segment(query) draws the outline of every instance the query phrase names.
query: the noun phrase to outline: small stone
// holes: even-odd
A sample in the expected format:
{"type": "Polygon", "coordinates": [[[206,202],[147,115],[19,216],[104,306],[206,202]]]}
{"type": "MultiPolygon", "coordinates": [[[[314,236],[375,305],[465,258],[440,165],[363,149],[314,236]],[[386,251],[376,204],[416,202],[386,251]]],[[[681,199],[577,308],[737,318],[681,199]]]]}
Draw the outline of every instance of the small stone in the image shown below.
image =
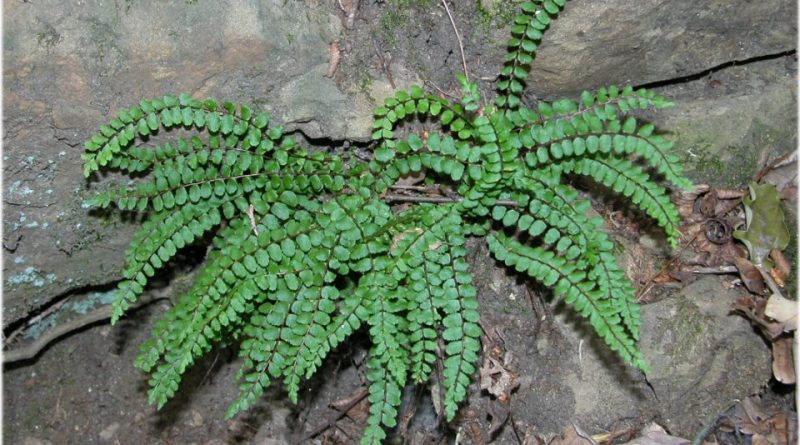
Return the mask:
{"type": "Polygon", "coordinates": [[[653,250],[658,248],[659,247],[658,243],[654,238],[649,235],[644,235],[640,237],[638,241],[641,246],[647,249],[649,249],[653,250]]]}
{"type": "Polygon", "coordinates": [[[49,441],[32,437],[27,437],[22,440],[22,445],[51,445],[53,444],[49,441]]]}
{"type": "Polygon", "coordinates": [[[193,410],[191,414],[192,418],[191,417],[190,425],[194,427],[199,427],[203,425],[204,421],[203,417],[202,416],[198,411],[194,410],[193,410]]]}
{"type": "Polygon", "coordinates": [[[113,438],[120,427],[120,423],[116,422],[103,429],[99,434],[100,438],[105,441],[108,441],[113,438]]]}

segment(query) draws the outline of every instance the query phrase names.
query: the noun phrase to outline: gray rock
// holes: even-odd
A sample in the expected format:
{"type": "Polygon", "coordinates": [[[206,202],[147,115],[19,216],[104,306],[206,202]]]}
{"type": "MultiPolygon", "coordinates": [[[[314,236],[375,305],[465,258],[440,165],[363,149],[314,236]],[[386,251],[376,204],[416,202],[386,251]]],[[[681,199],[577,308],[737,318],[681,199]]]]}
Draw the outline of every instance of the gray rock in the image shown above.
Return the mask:
{"type": "Polygon", "coordinates": [[[741,293],[741,289],[730,287],[730,278],[707,276],[684,288],[677,296],[643,308],[643,329],[641,347],[649,362],[652,371],[647,378],[658,397],[655,405],[671,433],[685,437],[693,437],[711,416],[723,411],[737,401],[758,392],[763,385],[767,384],[771,376],[770,355],[768,347],[745,318],[730,312],[730,306],[741,293]]]}
{"type": "Polygon", "coordinates": [[[569,94],[612,84],[641,84],[694,74],[727,62],[742,60],[796,49],[796,25],[797,3],[789,0],[775,0],[764,2],[717,0],[699,2],[688,0],[669,1],[651,0],[638,1],[614,0],[599,2],[588,0],[576,0],[568,3],[567,8],[552,25],[540,48],[528,83],[537,94],[544,96],[569,94]]]}
{"type": "MultiPolygon", "coordinates": [[[[80,203],[99,184],[82,179],[80,157],[85,139],[120,108],[134,105],[140,98],[187,91],[198,97],[214,96],[220,99],[249,103],[282,117],[284,112],[298,101],[279,92],[294,79],[328,62],[328,43],[340,35],[340,21],[314,0],[296,2],[274,0],[225,3],[212,1],[184,2],[132,1],[111,3],[14,2],[5,9],[4,34],[4,208],[4,322],[7,326],[63,292],[118,280],[124,252],[136,223],[90,214],[80,203]]],[[[317,98],[315,107],[307,107],[302,117],[306,127],[343,129],[334,137],[364,136],[364,119],[373,105],[354,109],[363,116],[340,115],[330,110],[347,106],[347,100],[332,84],[321,81],[307,85],[314,90],[323,86],[331,93],[317,98]],[[342,122],[359,122],[354,128],[342,122]]]]}
{"type": "Polygon", "coordinates": [[[591,334],[576,336],[566,326],[565,335],[573,343],[584,343],[578,366],[567,368],[565,383],[574,391],[575,407],[574,417],[578,423],[592,430],[601,430],[618,418],[645,416],[658,416],[672,434],[682,437],[694,437],[708,417],[723,411],[740,399],[756,393],[770,380],[771,373],[769,348],[743,317],[730,313],[729,306],[741,292],[726,285],[725,279],[709,275],[683,289],[677,294],[656,303],[642,307],[642,330],[640,346],[651,370],[646,379],[652,389],[647,387],[641,376],[619,365],[619,360],[591,334]]]}
{"type": "Polygon", "coordinates": [[[797,97],[797,63],[794,55],[725,69],[698,80],[662,88],[657,91],[675,103],[674,107],[647,114],[648,118],[667,131],[675,143],[675,150],[685,161],[687,172],[693,180],[721,187],[737,187],[751,180],[767,159],[771,160],[797,149],[796,117],[797,97]]]}

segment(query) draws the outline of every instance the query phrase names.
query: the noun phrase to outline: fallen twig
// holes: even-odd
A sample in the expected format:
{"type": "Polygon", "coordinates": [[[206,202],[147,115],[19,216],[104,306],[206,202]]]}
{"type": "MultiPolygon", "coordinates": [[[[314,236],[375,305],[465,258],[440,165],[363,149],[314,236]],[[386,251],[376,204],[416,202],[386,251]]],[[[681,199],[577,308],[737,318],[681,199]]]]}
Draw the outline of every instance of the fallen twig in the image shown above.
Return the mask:
{"type": "Polygon", "coordinates": [[[783,297],[782,293],[780,289],[777,284],[769,273],[764,269],[762,265],[758,265],[754,265],[761,275],[764,280],[767,284],[773,294],[783,297]]]}
{"type": "Polygon", "coordinates": [[[332,427],[354,407],[370,394],[367,388],[362,388],[352,399],[348,404],[343,407],[339,412],[325,423],[321,425],[305,436],[301,442],[305,442],[313,438],[328,429],[332,427]]]}
{"type": "Polygon", "coordinates": [[[381,69],[383,70],[386,75],[390,85],[393,89],[397,89],[391,72],[390,67],[378,45],[377,41],[373,37],[372,41],[377,55],[379,59],[381,65],[381,69]]]}
{"type": "Polygon", "coordinates": [[[720,266],[716,267],[702,267],[687,269],[685,271],[690,273],[697,274],[724,274],[739,273],[738,267],[734,266],[720,266]]]}
{"type": "Polygon", "coordinates": [[[37,323],[59,309],[62,306],[69,300],[69,296],[52,305],[17,328],[4,340],[4,347],[10,345],[16,337],[27,329],[28,327],[37,323]]]}
{"type": "Polygon", "coordinates": [[[338,67],[340,62],[341,56],[341,52],[338,45],[338,41],[334,40],[329,45],[329,68],[324,77],[333,78],[338,67]]]}
{"type": "Polygon", "coordinates": [[[692,441],[692,445],[701,445],[704,441],[706,437],[710,434],[717,425],[719,421],[725,417],[722,415],[715,415],[709,419],[704,426],[692,441]]]}
{"type": "Polygon", "coordinates": [[[697,238],[696,234],[692,238],[684,243],[667,263],[663,265],[659,271],[648,279],[644,286],[636,293],[636,302],[638,303],[642,301],[644,297],[654,286],[656,277],[667,271],[671,267],[675,264],[678,259],[677,254],[685,249],[693,243],[697,238]]]}
{"type": "MultiPolygon", "coordinates": [[[[432,196],[413,196],[389,194],[382,197],[386,200],[392,202],[405,202],[428,203],[453,203],[462,202],[464,198],[458,197],[432,196]]],[[[518,206],[517,201],[508,200],[497,200],[494,204],[503,206],[514,207],[518,206]]]]}
{"type": "Polygon", "coordinates": [[[423,81],[427,84],[428,84],[441,93],[442,95],[450,97],[454,99],[460,99],[460,98],[454,95],[447,92],[442,89],[432,81],[428,79],[428,80],[423,81]]]}
{"type": "Polygon", "coordinates": [[[755,183],[760,183],[763,178],[771,171],[778,168],[789,164],[797,160],[797,152],[796,150],[789,153],[774,160],[770,163],[763,167],[756,175],[754,179],[755,183]]]}
{"type": "MultiPolygon", "coordinates": [[[[105,305],[85,315],[58,326],[44,334],[35,341],[24,347],[8,351],[3,351],[3,363],[7,364],[34,358],[50,343],[54,340],[62,336],[94,323],[111,317],[113,309],[111,305],[105,305]]],[[[149,294],[144,296],[131,306],[129,310],[141,307],[159,300],[168,298],[160,294],[149,294]]]]}

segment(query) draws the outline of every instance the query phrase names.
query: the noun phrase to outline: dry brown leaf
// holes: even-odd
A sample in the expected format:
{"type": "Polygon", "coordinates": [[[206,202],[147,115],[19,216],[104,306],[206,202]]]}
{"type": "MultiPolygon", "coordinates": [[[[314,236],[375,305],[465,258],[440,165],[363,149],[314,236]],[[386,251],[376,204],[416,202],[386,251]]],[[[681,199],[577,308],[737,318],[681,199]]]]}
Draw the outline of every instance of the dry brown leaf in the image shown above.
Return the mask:
{"type": "Polygon", "coordinates": [[[627,436],[628,440],[632,437],[635,432],[633,427],[629,427],[624,429],[611,431],[610,432],[593,435],[593,439],[597,442],[602,445],[606,445],[615,442],[619,438],[627,436]]]}
{"type": "Polygon", "coordinates": [[[750,261],[744,258],[739,257],[733,258],[733,262],[739,271],[740,276],[743,282],[750,292],[761,295],[766,291],[766,285],[760,272],[750,261]]]}
{"type": "Polygon", "coordinates": [[[764,314],[766,303],[766,299],[757,297],[749,294],[748,296],[739,298],[731,305],[731,310],[740,312],[758,326],[770,339],[774,339],[783,334],[783,324],[769,320],[764,314]]]}
{"type": "Polygon", "coordinates": [[[434,411],[438,419],[440,419],[444,416],[444,412],[442,404],[442,398],[438,395],[442,394],[442,390],[439,384],[436,380],[432,380],[430,390],[432,395],[432,400],[434,407],[434,411]]]}
{"type": "Polygon", "coordinates": [[[716,190],[712,190],[703,196],[699,203],[699,210],[701,215],[708,218],[713,218],[715,215],[715,211],[716,205],[718,200],[716,190]]]}
{"type": "Polygon", "coordinates": [[[750,435],[752,444],[771,445],[786,445],[796,441],[796,415],[792,413],[789,419],[778,407],[766,404],[757,396],[752,396],[738,403],[734,408],[733,420],[738,433],[750,435]]]}
{"type": "Polygon", "coordinates": [[[784,384],[790,385],[796,383],[796,379],[793,355],[793,339],[789,336],[782,336],[773,341],[772,346],[772,364],[773,374],[778,381],[784,384]]]}
{"type": "Polygon", "coordinates": [[[778,287],[779,288],[784,288],[785,286],[785,281],[786,277],[782,275],[782,273],[776,268],[771,268],[768,273],[774,282],[778,287]]]}
{"type": "Polygon", "coordinates": [[[706,184],[697,184],[694,191],[681,190],[674,194],[672,200],[678,209],[679,213],[683,220],[689,220],[694,212],[694,204],[698,197],[709,190],[711,188],[706,184]]]}
{"type": "Polygon", "coordinates": [[[793,184],[787,184],[780,192],[779,197],[784,200],[791,202],[797,202],[798,198],[798,187],[793,184]]]}
{"type": "Polygon", "coordinates": [[[511,412],[510,400],[506,401],[498,399],[494,401],[489,401],[489,406],[490,426],[487,435],[493,441],[496,435],[502,428],[508,420],[511,412]]]}
{"type": "Polygon", "coordinates": [[[770,427],[767,420],[778,414],[778,410],[772,406],[764,404],[759,396],[751,396],[741,401],[735,405],[734,410],[733,419],[735,428],[741,433],[748,435],[752,435],[756,433],[767,433],[770,427]]]}
{"type": "Polygon", "coordinates": [[[597,442],[589,435],[573,424],[565,426],[560,435],[552,440],[549,445],[597,445],[597,442]]]}
{"type": "Polygon", "coordinates": [[[363,389],[346,398],[335,401],[328,405],[340,412],[347,409],[346,416],[360,424],[365,423],[369,415],[369,404],[368,400],[364,395],[363,389]],[[354,405],[352,404],[360,398],[361,400],[354,405]]]}
{"type": "Polygon", "coordinates": [[[487,333],[483,342],[484,358],[480,371],[480,386],[482,390],[486,390],[493,397],[488,402],[488,406],[486,414],[490,419],[490,425],[486,435],[491,441],[508,420],[510,413],[510,407],[511,393],[519,387],[519,377],[514,365],[515,357],[511,352],[505,350],[503,336],[497,328],[488,327],[488,320],[484,327],[487,333]]]}
{"type": "MultiPolygon", "coordinates": [[[[735,258],[743,258],[747,256],[746,250],[740,245],[736,243],[729,237],[722,244],[710,241],[708,237],[713,232],[714,228],[709,228],[705,221],[689,227],[693,231],[694,247],[698,253],[697,256],[686,263],[714,267],[729,264],[734,264],[735,258]]],[[[726,227],[732,226],[729,221],[726,227]]],[[[719,236],[713,235],[717,239],[721,239],[719,236]]]]}
{"type": "Polygon", "coordinates": [[[334,40],[329,45],[329,65],[327,73],[326,72],[325,77],[332,78],[334,75],[339,65],[341,57],[341,54],[338,41],[334,40]]]}
{"type": "Polygon", "coordinates": [[[468,409],[464,414],[462,426],[457,435],[457,443],[462,443],[466,445],[485,445],[487,442],[482,430],[479,415],[474,409],[468,409]]]}
{"type": "Polygon", "coordinates": [[[722,200],[740,199],[747,193],[743,190],[737,189],[716,189],[714,192],[719,199],[722,200]]]}
{"type": "Polygon", "coordinates": [[[798,305],[797,301],[789,300],[780,295],[774,294],[768,298],[764,311],[764,315],[782,324],[784,332],[790,332],[797,329],[798,315],[798,305]]]}
{"type": "Polygon", "coordinates": [[[544,445],[545,442],[544,439],[537,434],[531,429],[526,430],[524,439],[523,440],[522,445],[544,445]]]}
{"type": "Polygon", "coordinates": [[[410,172],[410,173],[400,177],[395,183],[396,186],[413,186],[417,185],[421,183],[425,180],[426,176],[425,170],[418,172],[410,172]]]}
{"type": "Polygon", "coordinates": [[[661,426],[655,423],[649,423],[641,432],[641,436],[624,445],[685,445],[690,443],[690,441],[686,439],[669,435],[661,426]]]}
{"type": "Polygon", "coordinates": [[[416,228],[410,229],[405,230],[395,235],[392,240],[391,249],[396,249],[400,242],[406,238],[406,235],[413,234],[421,234],[425,231],[421,228],[417,227],[416,228]]]}
{"type": "Polygon", "coordinates": [[[757,439],[757,435],[762,437],[765,443],[771,445],[788,445],[790,442],[790,427],[789,422],[786,416],[782,414],[780,414],[769,420],[772,427],[770,432],[764,435],[758,434],[753,436],[753,441],[754,445],[758,439],[760,441],[761,437],[757,439]]]}
{"type": "Polygon", "coordinates": [[[784,287],[784,283],[791,273],[791,266],[786,258],[781,251],[777,249],[773,249],[770,253],[770,257],[774,263],[774,267],[770,271],[770,273],[780,287],[784,287]]]}
{"type": "Polygon", "coordinates": [[[491,357],[487,356],[480,370],[480,382],[482,390],[487,390],[487,392],[501,400],[506,400],[510,398],[510,393],[519,386],[519,380],[518,376],[507,368],[508,363],[501,363],[497,360],[491,357]]]}

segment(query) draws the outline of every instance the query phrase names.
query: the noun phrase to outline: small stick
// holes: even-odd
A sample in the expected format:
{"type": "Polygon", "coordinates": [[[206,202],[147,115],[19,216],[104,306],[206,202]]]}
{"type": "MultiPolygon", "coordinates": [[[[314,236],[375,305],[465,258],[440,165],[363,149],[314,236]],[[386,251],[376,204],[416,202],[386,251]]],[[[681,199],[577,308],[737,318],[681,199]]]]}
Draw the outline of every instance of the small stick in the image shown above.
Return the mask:
{"type": "Polygon", "coordinates": [[[382,69],[386,75],[392,89],[396,89],[396,87],[390,68],[385,59],[382,52],[379,47],[377,41],[373,38],[372,40],[375,50],[380,62],[382,69]]]}
{"type": "Polygon", "coordinates": [[[697,274],[722,274],[739,273],[737,266],[720,266],[718,267],[702,267],[691,269],[687,269],[686,272],[697,274]]]}
{"type": "MultiPolygon", "coordinates": [[[[464,198],[458,197],[428,196],[416,196],[394,195],[385,195],[384,197],[387,201],[396,202],[407,202],[430,203],[453,203],[462,202],[464,198]]],[[[513,207],[519,206],[516,201],[508,200],[497,200],[495,204],[504,206],[513,207]]]]}
{"type": "Polygon", "coordinates": [[[462,41],[452,15],[450,11],[446,0],[442,0],[442,4],[443,4],[451,23],[458,41],[463,66],[463,70],[467,81],[470,81],[469,77],[462,41]]]}
{"type": "Polygon", "coordinates": [[[796,150],[792,152],[778,158],[774,160],[770,163],[762,168],[757,174],[754,179],[755,183],[760,183],[763,178],[771,171],[778,168],[796,161],[797,159],[797,152],[796,150]]]}
{"type": "Polygon", "coordinates": [[[329,67],[327,72],[323,77],[333,78],[338,67],[340,62],[341,54],[338,44],[338,41],[334,40],[329,45],[329,67]]]}
{"type": "MultiPolygon", "coordinates": [[[[644,286],[637,292],[636,297],[636,301],[637,303],[641,302],[644,297],[653,287],[655,283],[655,278],[662,273],[663,273],[677,261],[677,257],[673,257],[654,275],[650,277],[644,286]]],[[[696,235],[686,242],[679,248],[678,252],[682,251],[692,244],[697,238],[698,234],[694,234],[696,235]]]]}
{"type": "Polygon", "coordinates": [[[762,265],[755,265],[756,268],[760,273],[770,289],[773,293],[783,298],[784,297],[780,289],[775,282],[771,275],[764,269],[762,265]]]}
{"type": "MultiPolygon", "coordinates": [[[[105,305],[89,313],[84,316],[58,326],[44,334],[40,338],[26,346],[9,351],[3,351],[3,363],[6,364],[31,359],[35,357],[50,343],[54,340],[64,335],[94,323],[111,317],[113,309],[111,305],[105,305]]],[[[130,306],[129,310],[141,307],[158,300],[167,299],[167,296],[160,295],[150,295],[140,299],[135,303],[130,306]]]]}
{"type": "Polygon", "coordinates": [[[205,374],[201,382],[198,386],[198,388],[204,385],[207,380],[215,366],[221,354],[217,353],[212,363],[205,374]]]}
{"type": "Polygon", "coordinates": [[[396,184],[388,187],[392,189],[403,190],[411,190],[425,192],[434,192],[438,190],[425,186],[396,184]]]}
{"type": "Polygon", "coordinates": [[[716,415],[711,417],[704,426],[698,433],[692,441],[692,445],[701,445],[706,437],[709,435],[723,417],[722,415],[716,415]]]}
{"type": "Polygon", "coordinates": [[[424,82],[430,84],[433,88],[440,92],[442,95],[450,97],[455,99],[459,99],[458,97],[452,94],[448,93],[443,90],[431,80],[427,80],[424,82]]]}
{"type": "Polygon", "coordinates": [[[347,414],[348,412],[369,395],[369,390],[366,388],[362,388],[353,399],[334,416],[325,423],[318,427],[303,438],[302,442],[306,442],[326,430],[335,425],[337,421],[347,414]]]}
{"type": "Polygon", "coordinates": [[[4,346],[10,345],[15,338],[29,327],[39,322],[50,315],[52,313],[56,311],[68,301],[70,297],[68,295],[67,297],[49,307],[39,314],[33,317],[16,329],[8,336],[4,342],[4,346]]]}

